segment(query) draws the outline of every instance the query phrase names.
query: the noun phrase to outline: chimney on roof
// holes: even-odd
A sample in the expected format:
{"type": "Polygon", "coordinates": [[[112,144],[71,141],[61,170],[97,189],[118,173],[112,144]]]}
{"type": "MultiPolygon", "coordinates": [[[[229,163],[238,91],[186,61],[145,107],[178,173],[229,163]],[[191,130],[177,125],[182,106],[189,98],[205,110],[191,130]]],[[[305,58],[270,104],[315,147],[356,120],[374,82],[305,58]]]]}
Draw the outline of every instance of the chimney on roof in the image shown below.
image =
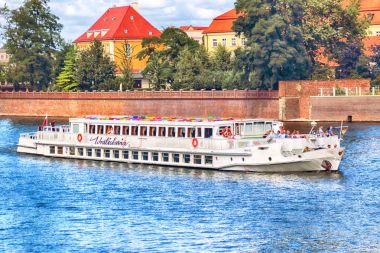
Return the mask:
{"type": "Polygon", "coordinates": [[[134,1],[136,2],[133,2],[129,5],[132,7],[137,11],[139,11],[139,5],[138,1],[134,1]]]}

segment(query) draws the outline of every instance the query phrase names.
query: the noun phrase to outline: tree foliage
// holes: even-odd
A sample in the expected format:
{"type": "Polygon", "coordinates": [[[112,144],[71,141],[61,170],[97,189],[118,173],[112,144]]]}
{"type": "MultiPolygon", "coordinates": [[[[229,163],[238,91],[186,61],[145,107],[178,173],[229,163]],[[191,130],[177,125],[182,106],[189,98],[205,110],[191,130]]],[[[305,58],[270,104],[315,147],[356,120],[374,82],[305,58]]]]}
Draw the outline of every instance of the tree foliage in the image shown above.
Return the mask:
{"type": "Polygon", "coordinates": [[[104,88],[112,84],[114,86],[112,82],[115,78],[115,65],[105,53],[102,45],[100,41],[96,40],[92,44],[89,49],[80,52],[79,57],[77,63],[77,79],[81,90],[98,90],[104,88]]]}
{"type": "Polygon", "coordinates": [[[55,90],[66,91],[76,91],[79,89],[79,85],[76,79],[76,52],[73,46],[66,54],[63,68],[62,68],[60,73],[57,78],[54,86],[55,90]]]}
{"type": "Polygon", "coordinates": [[[62,27],[57,16],[53,15],[48,5],[48,0],[26,0],[18,9],[10,10],[5,7],[1,9],[1,14],[6,21],[2,28],[4,31],[5,47],[11,56],[12,75],[13,81],[18,87],[24,87],[38,90],[45,89],[52,78],[54,59],[54,55],[59,49],[62,43],[62,39],[60,34],[62,27]]]}
{"type": "Polygon", "coordinates": [[[237,0],[236,5],[237,12],[245,14],[238,18],[234,25],[234,30],[240,35],[247,37],[246,48],[238,50],[236,54],[237,64],[241,66],[244,74],[242,81],[253,83],[253,87],[266,89],[267,88],[275,88],[279,80],[302,79],[309,77],[310,68],[310,64],[303,41],[302,30],[303,4],[301,0],[237,0]]]}

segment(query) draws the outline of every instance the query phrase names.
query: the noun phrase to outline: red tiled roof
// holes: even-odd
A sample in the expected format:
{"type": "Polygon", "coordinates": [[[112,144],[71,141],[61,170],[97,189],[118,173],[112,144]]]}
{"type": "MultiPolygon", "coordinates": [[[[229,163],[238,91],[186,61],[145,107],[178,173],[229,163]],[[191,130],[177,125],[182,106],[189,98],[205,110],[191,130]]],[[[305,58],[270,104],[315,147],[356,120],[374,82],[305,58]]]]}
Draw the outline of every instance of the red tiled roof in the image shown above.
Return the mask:
{"type": "Polygon", "coordinates": [[[209,27],[199,26],[194,26],[190,25],[188,26],[180,26],[179,28],[184,31],[193,30],[205,30],[209,27]]]}
{"type": "Polygon", "coordinates": [[[373,54],[372,49],[372,47],[376,45],[380,45],[380,36],[368,36],[363,40],[364,44],[364,51],[367,56],[371,56],[373,54]]]}
{"type": "Polygon", "coordinates": [[[242,13],[237,14],[236,9],[233,9],[215,18],[212,22],[208,28],[204,33],[216,33],[229,32],[233,32],[232,28],[233,26],[233,22],[239,17],[243,15],[242,13]]]}
{"type": "Polygon", "coordinates": [[[74,41],[75,43],[82,42],[87,42],[95,40],[93,39],[101,40],[124,39],[141,39],[151,37],[159,37],[162,33],[152,25],[141,15],[131,6],[125,6],[119,7],[109,8],[87,31],[74,41]],[[88,35],[89,33],[93,33],[89,36],[88,35]]]}

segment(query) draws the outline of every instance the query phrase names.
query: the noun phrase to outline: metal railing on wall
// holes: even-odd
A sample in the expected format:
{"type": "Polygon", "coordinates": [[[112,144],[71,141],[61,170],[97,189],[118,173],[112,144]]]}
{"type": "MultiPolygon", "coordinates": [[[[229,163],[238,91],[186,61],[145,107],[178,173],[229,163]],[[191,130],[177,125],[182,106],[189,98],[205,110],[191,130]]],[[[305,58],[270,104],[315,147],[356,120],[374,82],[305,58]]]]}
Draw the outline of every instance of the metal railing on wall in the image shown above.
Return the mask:
{"type": "Polygon", "coordinates": [[[85,99],[111,99],[109,100],[118,99],[226,99],[244,99],[267,98],[278,98],[278,91],[270,90],[203,90],[197,91],[192,90],[188,91],[126,91],[122,92],[108,91],[109,92],[99,91],[90,92],[86,91],[80,92],[29,92],[25,91],[19,92],[11,91],[13,92],[0,92],[0,98],[7,99],[85,99]]]}

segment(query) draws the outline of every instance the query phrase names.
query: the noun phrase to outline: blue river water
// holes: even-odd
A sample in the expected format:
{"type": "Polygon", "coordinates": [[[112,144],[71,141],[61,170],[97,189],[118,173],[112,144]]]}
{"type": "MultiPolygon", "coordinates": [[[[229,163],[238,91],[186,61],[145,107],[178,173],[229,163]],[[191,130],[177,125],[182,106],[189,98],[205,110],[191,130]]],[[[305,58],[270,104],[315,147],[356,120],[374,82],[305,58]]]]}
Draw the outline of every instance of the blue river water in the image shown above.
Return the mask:
{"type": "Polygon", "coordinates": [[[352,124],[345,138],[346,153],[339,173],[271,174],[250,174],[154,167],[113,163],[43,158],[15,153],[19,133],[34,131],[40,120],[32,119],[0,118],[0,252],[301,252],[380,252],[380,124],[352,124]]]}

